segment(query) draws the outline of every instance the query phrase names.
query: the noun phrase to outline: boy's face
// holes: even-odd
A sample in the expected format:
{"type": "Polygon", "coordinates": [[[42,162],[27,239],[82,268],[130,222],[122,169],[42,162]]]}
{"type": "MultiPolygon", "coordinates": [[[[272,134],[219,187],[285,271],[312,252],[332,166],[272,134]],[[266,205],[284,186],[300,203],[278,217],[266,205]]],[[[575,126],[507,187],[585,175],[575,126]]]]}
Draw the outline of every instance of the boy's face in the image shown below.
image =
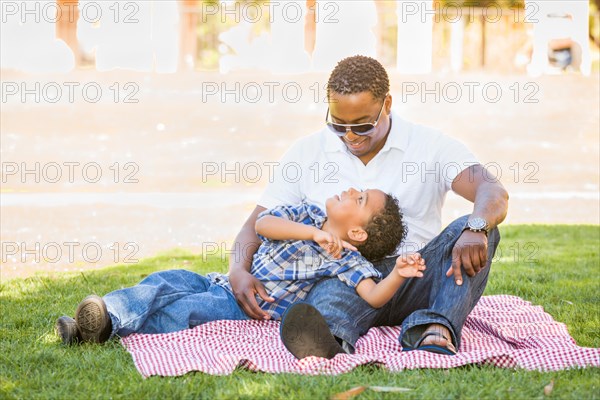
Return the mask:
{"type": "Polygon", "coordinates": [[[359,191],[353,188],[352,188],[326,200],[326,211],[329,222],[341,238],[358,242],[366,241],[366,235],[365,228],[373,216],[383,210],[385,203],[385,193],[379,190],[371,189],[364,191],[359,191]]]}

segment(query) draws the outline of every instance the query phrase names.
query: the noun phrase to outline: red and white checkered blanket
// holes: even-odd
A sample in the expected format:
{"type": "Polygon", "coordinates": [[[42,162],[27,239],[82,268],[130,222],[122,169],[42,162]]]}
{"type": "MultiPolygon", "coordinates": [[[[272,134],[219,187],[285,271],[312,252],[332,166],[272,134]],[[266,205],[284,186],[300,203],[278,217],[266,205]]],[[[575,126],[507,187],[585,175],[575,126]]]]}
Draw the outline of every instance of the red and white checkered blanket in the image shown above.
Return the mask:
{"type": "Polygon", "coordinates": [[[131,354],[138,370],[144,377],[156,375],[165,376],[177,376],[192,371],[201,371],[208,374],[219,375],[231,374],[238,365],[253,371],[273,373],[295,373],[311,375],[324,374],[333,375],[347,372],[359,365],[376,363],[391,371],[420,368],[448,368],[471,364],[491,364],[499,367],[520,368],[531,370],[550,371],[577,367],[600,366],[600,349],[578,347],[563,323],[558,323],[541,308],[512,295],[483,296],[466,321],[462,335],[462,341],[458,354],[454,356],[439,355],[423,351],[402,352],[398,340],[400,327],[383,327],[373,328],[357,342],[355,354],[339,354],[332,360],[314,357],[298,360],[285,349],[279,337],[279,322],[269,321],[216,321],[183,331],[167,334],[135,334],[124,338],[120,341],[131,354]]]}

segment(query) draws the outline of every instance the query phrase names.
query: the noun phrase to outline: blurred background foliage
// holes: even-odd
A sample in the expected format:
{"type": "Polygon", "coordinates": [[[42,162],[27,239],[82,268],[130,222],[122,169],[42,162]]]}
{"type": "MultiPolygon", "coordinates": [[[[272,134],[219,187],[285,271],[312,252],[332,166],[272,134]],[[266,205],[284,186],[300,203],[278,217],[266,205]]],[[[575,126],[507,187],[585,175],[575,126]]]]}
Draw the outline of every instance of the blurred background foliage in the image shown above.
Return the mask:
{"type": "MultiPolygon", "coordinates": [[[[488,68],[511,72],[519,72],[513,61],[518,52],[527,53],[529,44],[528,31],[532,29],[530,25],[523,22],[524,17],[516,18],[514,13],[522,13],[526,5],[524,0],[434,0],[433,5],[440,13],[459,7],[466,9],[462,14],[466,16],[471,11],[477,14],[477,8],[488,7],[500,8],[505,11],[499,24],[486,23],[479,18],[465,18],[464,69],[488,68]]],[[[226,55],[236,55],[236,50],[222,40],[222,34],[240,24],[247,23],[235,13],[227,13],[223,8],[231,10],[236,7],[244,9],[244,14],[250,22],[249,42],[270,35],[270,9],[268,1],[240,0],[226,2],[219,0],[203,0],[198,2],[194,12],[198,13],[196,68],[202,70],[218,70],[220,57],[226,55]],[[218,12],[202,15],[202,10],[209,6],[218,8],[218,12]]],[[[397,31],[398,17],[396,0],[374,0],[378,16],[378,24],[373,29],[377,42],[377,55],[384,65],[391,67],[395,66],[397,55],[397,31]]],[[[449,61],[449,47],[451,23],[443,15],[434,20],[434,70],[443,70],[449,61]]],[[[600,46],[600,15],[600,0],[590,0],[590,39],[596,46],[600,46]]],[[[308,22],[307,29],[311,29],[308,22]]]]}

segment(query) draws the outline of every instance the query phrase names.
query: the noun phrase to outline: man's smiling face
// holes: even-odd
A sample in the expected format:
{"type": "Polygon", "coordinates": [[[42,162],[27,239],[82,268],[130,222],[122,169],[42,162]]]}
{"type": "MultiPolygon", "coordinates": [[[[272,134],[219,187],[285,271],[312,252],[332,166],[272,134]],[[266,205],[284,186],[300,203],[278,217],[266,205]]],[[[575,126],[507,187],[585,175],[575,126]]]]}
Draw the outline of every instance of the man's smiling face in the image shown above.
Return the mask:
{"type": "Polygon", "coordinates": [[[350,152],[357,157],[365,164],[369,162],[383,147],[386,140],[390,125],[391,95],[386,95],[385,100],[379,99],[375,99],[370,92],[362,92],[354,94],[342,95],[331,91],[329,98],[329,103],[330,117],[332,122],[340,124],[349,124],[372,123],[376,121],[381,109],[381,115],[378,123],[374,131],[367,136],[360,136],[349,130],[344,136],[340,138],[344,143],[350,152]]]}

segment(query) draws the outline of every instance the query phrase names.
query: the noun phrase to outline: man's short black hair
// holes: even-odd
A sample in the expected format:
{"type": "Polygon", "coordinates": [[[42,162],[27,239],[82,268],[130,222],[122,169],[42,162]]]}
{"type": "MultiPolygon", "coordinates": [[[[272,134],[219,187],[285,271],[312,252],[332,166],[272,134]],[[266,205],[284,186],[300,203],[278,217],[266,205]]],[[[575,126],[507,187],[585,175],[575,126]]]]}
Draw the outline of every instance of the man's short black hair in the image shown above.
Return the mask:
{"type": "Polygon", "coordinates": [[[386,194],[384,209],[375,214],[365,228],[368,235],[367,240],[362,244],[357,247],[360,253],[370,261],[375,261],[393,254],[407,234],[407,230],[397,199],[390,194],[386,194]]]}
{"type": "Polygon", "coordinates": [[[370,92],[376,100],[383,100],[389,91],[389,79],[385,68],[376,60],[372,58],[364,56],[357,55],[343,59],[339,62],[330,75],[328,82],[327,91],[328,97],[333,92],[343,95],[354,94],[364,92],[370,92]]]}

